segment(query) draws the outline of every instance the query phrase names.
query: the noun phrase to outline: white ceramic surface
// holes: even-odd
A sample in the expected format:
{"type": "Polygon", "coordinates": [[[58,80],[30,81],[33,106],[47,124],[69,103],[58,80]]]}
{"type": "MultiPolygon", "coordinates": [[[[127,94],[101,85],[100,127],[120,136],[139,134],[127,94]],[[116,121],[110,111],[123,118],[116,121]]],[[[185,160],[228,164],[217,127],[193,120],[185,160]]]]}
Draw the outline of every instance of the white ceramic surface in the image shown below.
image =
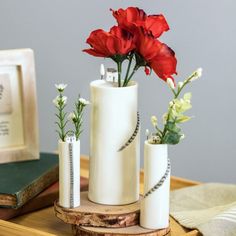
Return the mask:
{"type": "MultiPolygon", "coordinates": [[[[162,186],[154,192],[146,197],[141,203],[140,221],[140,225],[145,228],[152,229],[160,229],[165,228],[169,226],[169,205],[170,183],[170,172],[167,178],[162,186]]],[[[157,184],[162,177],[165,173],[167,168],[168,162],[168,146],[165,144],[150,144],[145,140],[144,151],[144,193],[148,192],[155,184],[157,184]]]]}
{"type": "Polygon", "coordinates": [[[59,141],[58,145],[59,147],[59,204],[64,207],[67,208],[71,208],[76,207],[80,205],[80,141],[76,141],[72,143],[72,157],[73,155],[72,164],[71,166],[70,162],[70,155],[69,143],[65,142],[59,141]]]}
{"type": "Polygon", "coordinates": [[[137,83],[133,82],[127,87],[122,88],[114,87],[114,83],[107,82],[103,80],[95,80],[90,85],[91,99],[90,97],[91,105],[90,140],[90,163],[89,186],[89,199],[94,202],[102,204],[115,205],[122,205],[132,203],[139,199],[139,181],[140,159],[140,140],[139,133],[130,145],[121,151],[117,151],[130,139],[136,127],[138,107],[137,108],[138,87],[137,83]]]}

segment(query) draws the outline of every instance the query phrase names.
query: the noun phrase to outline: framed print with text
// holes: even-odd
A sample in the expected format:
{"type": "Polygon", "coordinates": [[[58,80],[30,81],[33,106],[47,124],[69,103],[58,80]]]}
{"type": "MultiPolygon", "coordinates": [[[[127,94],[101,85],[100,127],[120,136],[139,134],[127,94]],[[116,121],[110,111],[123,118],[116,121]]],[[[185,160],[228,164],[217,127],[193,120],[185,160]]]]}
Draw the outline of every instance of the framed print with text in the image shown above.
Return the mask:
{"type": "Polygon", "coordinates": [[[34,54],[31,49],[18,49],[14,50],[6,50],[0,51],[0,163],[4,163],[11,162],[38,159],[39,155],[38,128],[38,118],[37,109],[35,73],[34,54]]]}

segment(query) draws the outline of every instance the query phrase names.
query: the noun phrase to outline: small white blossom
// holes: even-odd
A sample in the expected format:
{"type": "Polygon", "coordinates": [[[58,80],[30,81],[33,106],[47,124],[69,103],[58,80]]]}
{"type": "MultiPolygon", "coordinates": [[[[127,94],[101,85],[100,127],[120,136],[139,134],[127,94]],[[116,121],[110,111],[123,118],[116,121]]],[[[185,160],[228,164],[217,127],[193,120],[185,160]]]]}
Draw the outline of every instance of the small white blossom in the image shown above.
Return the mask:
{"type": "Polygon", "coordinates": [[[180,138],[181,140],[185,138],[185,135],[183,133],[180,138]]]}
{"type": "Polygon", "coordinates": [[[100,73],[102,77],[105,75],[105,69],[104,64],[101,64],[100,69],[100,73]]]}
{"type": "Polygon", "coordinates": [[[59,84],[55,84],[55,86],[59,92],[63,92],[64,90],[67,86],[67,84],[61,84],[63,83],[59,84]]]}
{"type": "Polygon", "coordinates": [[[53,101],[54,104],[56,104],[54,105],[58,107],[60,102],[62,102],[62,104],[66,104],[67,100],[67,97],[65,96],[59,97],[61,96],[57,96],[53,101]]]}
{"type": "Polygon", "coordinates": [[[171,108],[174,104],[174,102],[172,101],[171,102],[170,100],[169,105],[171,108]]]}
{"type": "Polygon", "coordinates": [[[156,116],[151,116],[151,122],[155,128],[157,125],[158,121],[156,116]]]}
{"type": "Polygon", "coordinates": [[[61,101],[62,99],[63,104],[66,104],[67,100],[67,97],[66,96],[62,96],[61,101]]]}
{"type": "Polygon", "coordinates": [[[162,117],[163,123],[164,124],[166,124],[168,114],[166,113],[164,113],[162,117]]]}
{"type": "Polygon", "coordinates": [[[190,81],[192,82],[198,79],[202,76],[202,68],[198,68],[193,74],[193,76],[190,81]]]}
{"type": "Polygon", "coordinates": [[[196,72],[199,78],[200,76],[201,78],[202,74],[203,69],[202,68],[198,68],[196,72]]]}
{"type": "Polygon", "coordinates": [[[58,98],[60,98],[58,96],[54,99],[53,100],[54,105],[58,107],[59,106],[58,102],[59,102],[58,98]]]}
{"type": "Polygon", "coordinates": [[[148,128],[147,130],[146,128],[145,135],[148,137],[150,133],[148,128]]]}
{"type": "Polygon", "coordinates": [[[178,82],[178,88],[181,89],[184,83],[182,82],[178,82]]]}
{"type": "Polygon", "coordinates": [[[76,117],[76,114],[75,116],[74,112],[70,113],[68,116],[68,120],[69,120],[73,121],[76,117]]]}
{"type": "Polygon", "coordinates": [[[175,89],[175,86],[173,80],[171,78],[167,78],[167,81],[166,81],[168,85],[171,89],[175,89]]]}
{"type": "Polygon", "coordinates": [[[79,102],[83,105],[85,106],[90,104],[91,103],[87,100],[83,98],[79,98],[79,102]]]}

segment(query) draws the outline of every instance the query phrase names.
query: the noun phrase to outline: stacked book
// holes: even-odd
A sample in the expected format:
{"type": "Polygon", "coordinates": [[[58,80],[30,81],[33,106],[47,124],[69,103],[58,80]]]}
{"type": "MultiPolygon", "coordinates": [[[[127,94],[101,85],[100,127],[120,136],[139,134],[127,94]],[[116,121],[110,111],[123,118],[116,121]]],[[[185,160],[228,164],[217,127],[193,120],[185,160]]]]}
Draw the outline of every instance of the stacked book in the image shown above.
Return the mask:
{"type": "MultiPolygon", "coordinates": [[[[58,155],[50,153],[40,153],[40,159],[36,160],[3,164],[0,165],[0,219],[6,220],[20,215],[46,207],[53,205],[54,201],[58,199],[59,187],[58,178],[59,176],[58,155]]],[[[88,185],[87,179],[81,177],[81,191],[86,190],[88,185]]]]}

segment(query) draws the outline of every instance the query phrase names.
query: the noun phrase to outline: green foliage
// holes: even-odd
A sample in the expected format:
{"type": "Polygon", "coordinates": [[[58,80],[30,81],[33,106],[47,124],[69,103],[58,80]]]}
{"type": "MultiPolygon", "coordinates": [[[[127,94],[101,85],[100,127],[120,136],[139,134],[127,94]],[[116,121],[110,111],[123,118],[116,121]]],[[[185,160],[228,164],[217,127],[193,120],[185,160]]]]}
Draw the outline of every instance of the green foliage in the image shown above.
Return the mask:
{"type": "Polygon", "coordinates": [[[90,104],[89,103],[88,101],[84,99],[79,97],[77,101],[75,103],[75,109],[67,118],[67,112],[65,112],[67,97],[63,96],[64,89],[65,89],[67,85],[61,84],[58,85],[56,85],[57,90],[59,94],[53,101],[54,104],[57,110],[57,112],[55,115],[57,119],[58,120],[54,123],[56,124],[58,128],[56,131],[58,133],[60,140],[64,142],[67,135],[70,133],[75,135],[77,141],[78,141],[82,132],[82,123],[83,111],[86,105],[90,104]],[[66,126],[67,126],[69,120],[73,123],[74,127],[74,130],[66,130],[66,126]]]}
{"type": "Polygon", "coordinates": [[[202,73],[202,69],[200,68],[193,73],[183,82],[179,82],[176,89],[172,80],[173,79],[167,79],[167,83],[171,90],[174,96],[173,100],[169,104],[168,111],[163,116],[163,120],[164,126],[162,131],[158,126],[157,119],[155,116],[151,116],[151,121],[156,132],[150,136],[149,142],[155,144],[178,144],[184,136],[181,131],[181,128],[177,125],[188,121],[192,118],[184,114],[187,111],[192,108],[191,101],[192,96],[191,93],[185,93],[183,97],[179,98],[181,92],[186,85],[200,77],[202,73]]]}
{"type": "Polygon", "coordinates": [[[177,126],[176,122],[168,121],[165,126],[166,128],[166,132],[164,136],[162,138],[162,143],[169,144],[178,144],[182,136],[181,132],[181,128],[177,126]]]}
{"type": "Polygon", "coordinates": [[[59,95],[53,100],[53,104],[54,103],[57,110],[57,113],[54,115],[57,117],[57,121],[54,123],[56,124],[58,128],[56,131],[58,133],[59,137],[62,141],[65,141],[65,138],[68,133],[67,131],[66,133],[66,126],[68,122],[66,119],[67,114],[64,110],[66,106],[67,97],[63,96],[63,91],[61,91],[57,90],[59,91],[59,95]]]}

